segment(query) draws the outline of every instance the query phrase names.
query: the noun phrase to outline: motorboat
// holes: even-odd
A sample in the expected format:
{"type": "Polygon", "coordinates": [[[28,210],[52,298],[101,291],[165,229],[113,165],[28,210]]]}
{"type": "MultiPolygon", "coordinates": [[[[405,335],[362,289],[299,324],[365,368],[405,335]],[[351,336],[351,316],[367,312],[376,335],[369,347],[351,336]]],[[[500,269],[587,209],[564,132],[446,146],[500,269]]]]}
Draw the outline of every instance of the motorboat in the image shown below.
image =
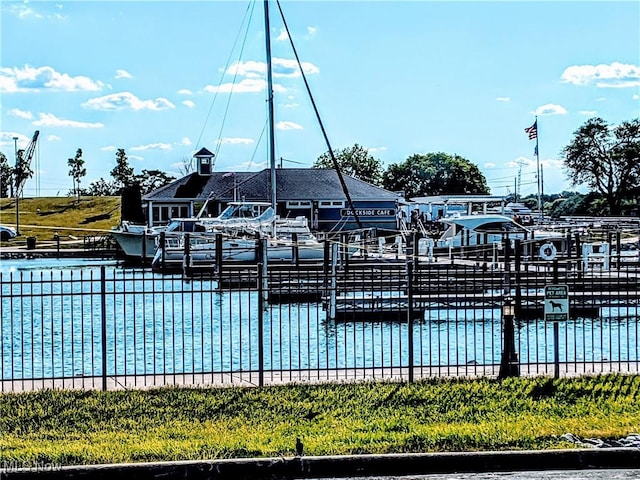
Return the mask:
{"type": "Polygon", "coordinates": [[[480,214],[476,215],[456,215],[442,218],[438,221],[445,224],[445,229],[436,242],[436,247],[456,247],[500,243],[508,236],[509,240],[546,239],[561,239],[561,234],[557,232],[532,229],[519,223],[507,216],[496,214],[480,214]]]}

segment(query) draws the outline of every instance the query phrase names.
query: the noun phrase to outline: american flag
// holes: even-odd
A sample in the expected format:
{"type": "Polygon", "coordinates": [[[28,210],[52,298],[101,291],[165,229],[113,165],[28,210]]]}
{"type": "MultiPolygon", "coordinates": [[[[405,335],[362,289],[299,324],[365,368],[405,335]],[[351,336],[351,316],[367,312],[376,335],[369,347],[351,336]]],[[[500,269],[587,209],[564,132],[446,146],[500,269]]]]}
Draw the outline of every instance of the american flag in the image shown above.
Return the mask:
{"type": "Polygon", "coordinates": [[[529,140],[536,139],[537,137],[537,120],[536,120],[533,125],[524,129],[525,133],[529,134],[528,135],[529,140]]]}

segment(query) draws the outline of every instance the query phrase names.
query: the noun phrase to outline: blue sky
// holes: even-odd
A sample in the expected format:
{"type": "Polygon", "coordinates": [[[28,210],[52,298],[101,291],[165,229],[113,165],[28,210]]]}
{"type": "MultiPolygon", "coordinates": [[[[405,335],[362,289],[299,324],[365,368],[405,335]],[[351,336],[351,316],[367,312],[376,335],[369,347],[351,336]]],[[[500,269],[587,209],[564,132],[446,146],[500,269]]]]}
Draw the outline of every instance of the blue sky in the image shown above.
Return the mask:
{"type": "MultiPolygon", "coordinates": [[[[559,153],[571,141],[573,132],[594,115],[614,124],[640,116],[640,3],[635,1],[581,2],[291,1],[280,2],[333,149],[340,149],[359,143],[386,165],[401,162],[412,154],[442,151],[463,156],[480,167],[494,195],[513,193],[520,172],[520,195],[537,193],[535,145],[523,131],[538,117],[539,145],[545,193],[556,193],[568,188],[559,153]]],[[[156,168],[181,177],[184,161],[203,145],[217,154],[215,170],[260,171],[267,163],[263,2],[238,1],[130,1],[1,2],[0,150],[14,161],[14,136],[19,148],[25,148],[37,128],[41,134],[33,164],[38,173],[25,185],[25,196],[66,195],[72,187],[67,161],[82,147],[87,170],[82,186],[108,175],[115,164],[115,150],[124,147],[135,172],[156,168]]],[[[293,57],[275,2],[271,2],[271,32],[275,90],[276,154],[287,167],[309,166],[327,149],[293,57]]]]}

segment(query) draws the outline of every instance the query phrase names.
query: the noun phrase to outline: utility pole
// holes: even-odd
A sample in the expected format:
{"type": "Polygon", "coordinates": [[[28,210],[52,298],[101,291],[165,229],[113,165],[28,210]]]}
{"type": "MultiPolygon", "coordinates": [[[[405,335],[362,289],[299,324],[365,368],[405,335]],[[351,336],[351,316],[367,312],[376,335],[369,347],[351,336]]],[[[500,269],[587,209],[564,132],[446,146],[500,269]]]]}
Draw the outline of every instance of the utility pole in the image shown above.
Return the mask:
{"type": "Polygon", "coordinates": [[[19,225],[19,201],[20,191],[19,187],[16,183],[16,179],[15,177],[18,166],[18,156],[17,143],[18,137],[13,137],[14,143],[15,166],[14,175],[14,181],[10,183],[15,185],[15,190],[16,212],[16,234],[20,236],[19,225]]]}
{"type": "MultiPolygon", "coordinates": [[[[14,145],[14,157],[16,165],[17,167],[17,143],[18,137],[13,137],[14,145]]],[[[14,181],[10,181],[10,196],[13,197],[14,195],[14,181]]]]}

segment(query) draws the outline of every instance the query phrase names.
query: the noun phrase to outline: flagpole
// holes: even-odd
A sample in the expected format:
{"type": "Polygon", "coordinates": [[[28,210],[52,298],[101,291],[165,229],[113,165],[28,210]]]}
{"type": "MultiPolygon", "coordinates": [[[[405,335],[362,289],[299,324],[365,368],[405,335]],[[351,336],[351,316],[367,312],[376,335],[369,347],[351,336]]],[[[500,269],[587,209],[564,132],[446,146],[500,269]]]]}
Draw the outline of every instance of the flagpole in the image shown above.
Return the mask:
{"type": "Polygon", "coordinates": [[[538,199],[538,208],[539,214],[541,219],[544,219],[544,214],[542,202],[542,174],[540,162],[539,149],[539,138],[537,121],[537,117],[536,115],[534,124],[536,129],[536,142],[535,151],[537,163],[537,183],[538,189],[537,193],[538,199]]]}

